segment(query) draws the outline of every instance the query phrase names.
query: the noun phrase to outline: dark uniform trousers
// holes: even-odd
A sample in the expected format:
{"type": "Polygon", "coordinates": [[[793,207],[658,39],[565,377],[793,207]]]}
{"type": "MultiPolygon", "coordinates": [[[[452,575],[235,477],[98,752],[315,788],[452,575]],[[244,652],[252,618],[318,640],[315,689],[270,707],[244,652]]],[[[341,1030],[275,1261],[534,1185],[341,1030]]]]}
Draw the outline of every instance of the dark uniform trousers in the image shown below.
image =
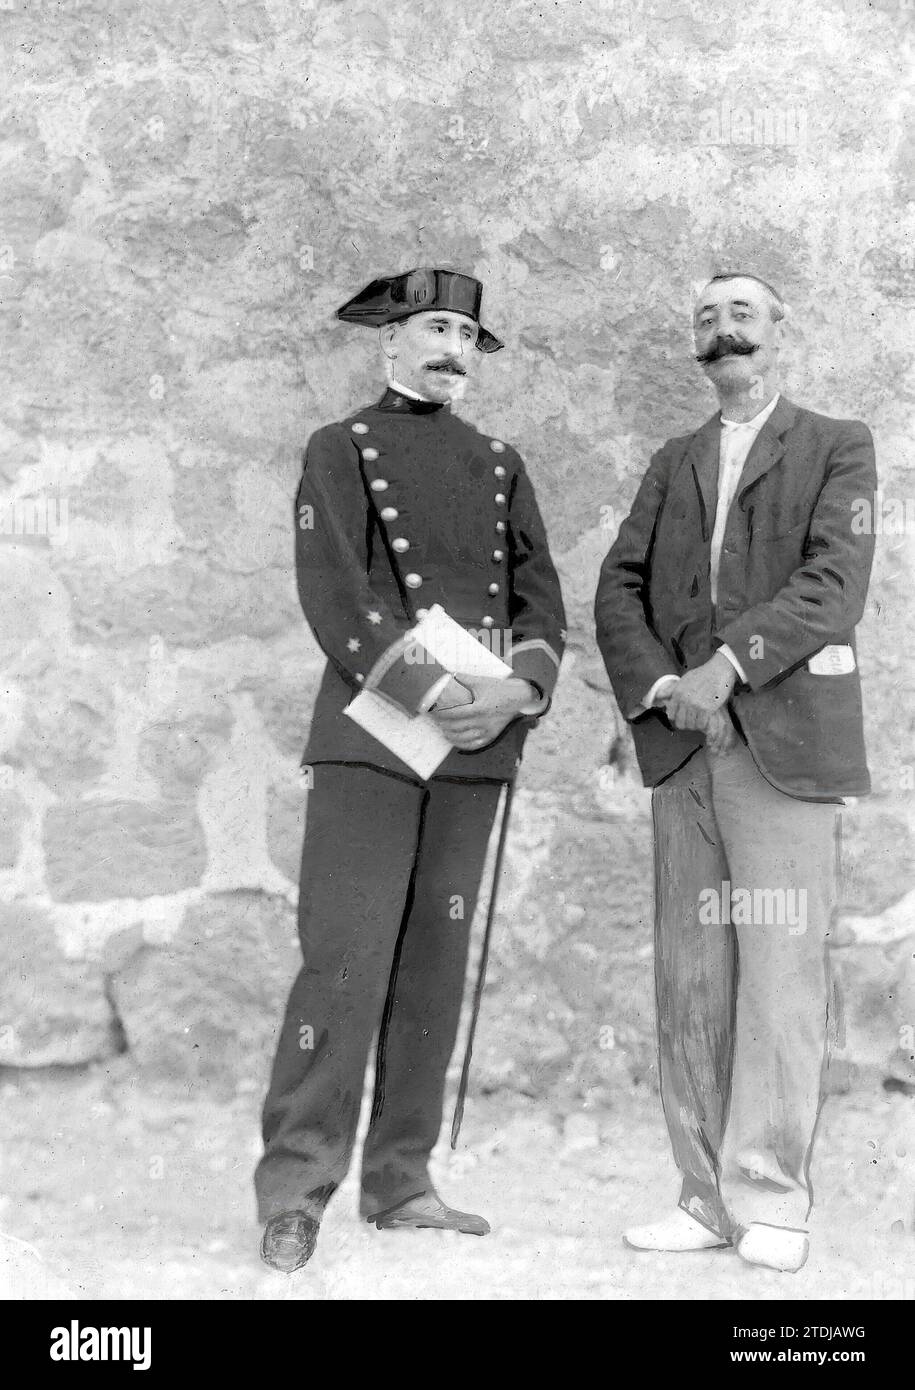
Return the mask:
{"type": "Polygon", "coordinates": [[[427,1165],[441,1126],[446,1075],[458,1028],[470,930],[502,783],[433,779],[424,785],[366,766],[318,764],[309,798],[302,862],[299,927],[304,963],[290,994],[263,1114],[264,1154],[254,1176],[261,1220],[286,1210],[303,1209],[319,1214],[348,1171],[358,1122],[368,1055],[376,1029],[378,1034],[374,1103],[362,1160],[362,1213],[370,1216],[430,1187],[427,1165]]]}

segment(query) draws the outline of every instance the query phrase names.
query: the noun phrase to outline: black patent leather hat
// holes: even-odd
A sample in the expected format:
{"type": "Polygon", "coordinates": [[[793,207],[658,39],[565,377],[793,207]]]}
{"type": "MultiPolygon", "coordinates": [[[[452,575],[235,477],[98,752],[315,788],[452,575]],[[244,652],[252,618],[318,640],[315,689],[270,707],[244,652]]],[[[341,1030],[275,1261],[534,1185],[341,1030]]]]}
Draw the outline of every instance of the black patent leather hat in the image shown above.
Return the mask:
{"type": "Polygon", "coordinates": [[[467,315],[479,325],[477,348],[488,353],[497,351],[505,345],[479,322],[483,286],[478,280],[456,272],[428,267],[419,267],[404,273],[374,280],[338,310],[336,316],[346,322],[375,327],[407,318],[421,312],[448,311],[467,315]]]}

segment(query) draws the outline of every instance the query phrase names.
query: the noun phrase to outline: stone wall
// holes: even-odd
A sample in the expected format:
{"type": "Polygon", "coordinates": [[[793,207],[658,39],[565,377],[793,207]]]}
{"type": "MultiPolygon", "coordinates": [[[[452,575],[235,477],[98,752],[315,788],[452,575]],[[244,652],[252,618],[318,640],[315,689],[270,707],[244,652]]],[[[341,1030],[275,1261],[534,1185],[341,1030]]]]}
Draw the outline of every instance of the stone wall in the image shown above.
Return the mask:
{"type": "Polygon", "coordinates": [[[509,345],[487,368],[468,415],[521,448],[537,485],[570,602],[571,645],[552,720],[529,743],[479,1051],[479,1085],[551,1094],[568,1105],[612,1095],[617,1079],[652,1082],[648,808],[594,648],[590,610],[598,566],[654,447],[704,420],[715,404],[689,359],[689,287],[716,269],[745,265],[774,280],[793,306],[785,379],[791,396],[830,414],[863,417],[875,431],[885,496],[910,506],[907,535],[888,506],[861,644],[875,797],[846,812],[846,911],[835,955],[848,984],[848,1072],[913,1077],[912,791],[912,442],[915,189],[911,3],[586,0],[573,4],[304,0],[200,1],[0,0],[0,313],[0,552],[2,683],[0,710],[0,1062],[8,1066],[79,1065],[128,1048],[148,1074],[221,1088],[261,1085],[286,988],[296,967],[294,890],[305,803],[297,767],[321,660],[298,609],[291,566],[291,499],[307,434],[378,393],[374,337],[334,321],[333,309],[373,274],[437,261],[485,279],[488,319],[509,345]]]}

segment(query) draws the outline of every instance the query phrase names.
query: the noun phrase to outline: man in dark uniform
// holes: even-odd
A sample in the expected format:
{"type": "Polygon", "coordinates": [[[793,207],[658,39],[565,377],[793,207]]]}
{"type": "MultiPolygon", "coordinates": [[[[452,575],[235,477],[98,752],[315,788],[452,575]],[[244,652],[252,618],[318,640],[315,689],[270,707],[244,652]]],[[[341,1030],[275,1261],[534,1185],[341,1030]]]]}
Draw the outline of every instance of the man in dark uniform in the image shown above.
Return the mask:
{"type": "Polygon", "coordinates": [[[472,921],[488,844],[503,788],[515,775],[526,734],[548,707],[565,638],[562,598],[530,480],[516,450],[465,423],[451,411],[478,360],[504,345],[480,324],[481,284],[451,271],[423,268],[373,282],[337,312],[344,321],[378,327],[390,383],[380,400],[311,436],[296,504],[297,580],[303,611],[327,658],[304,758],[313,775],[302,860],[299,925],[304,962],[289,999],[263,1115],[264,1154],[256,1174],[264,1260],[288,1273],[311,1257],[323,1209],[349,1169],[371,1040],[378,1029],[374,1104],[362,1159],[360,1211],[380,1228],[437,1227],[484,1235],[490,1228],[481,1217],[447,1208],[432,1187],[427,1164],[440,1130],[447,1068],[456,1038],[472,921]],[[360,691],[373,691],[401,715],[429,715],[452,747],[433,775],[426,779],[343,712],[360,691]],[[510,660],[513,674],[505,678],[452,675],[410,634],[434,604],[510,660]]]}

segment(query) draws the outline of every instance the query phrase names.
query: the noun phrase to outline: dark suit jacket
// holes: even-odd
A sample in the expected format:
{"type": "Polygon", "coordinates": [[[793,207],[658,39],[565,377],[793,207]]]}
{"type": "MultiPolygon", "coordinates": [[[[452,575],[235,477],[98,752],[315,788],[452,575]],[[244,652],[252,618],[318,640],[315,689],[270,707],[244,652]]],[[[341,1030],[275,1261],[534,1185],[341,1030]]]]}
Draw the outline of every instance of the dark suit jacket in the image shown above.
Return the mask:
{"type": "MultiPolygon", "coordinates": [[[[419,780],[408,766],[343,713],[360,689],[377,691],[409,715],[417,714],[427,693],[445,672],[438,663],[407,642],[407,633],[424,610],[437,603],[474,634],[510,632],[512,669],[549,699],[557,676],[565,638],[565,620],[560,589],[533,489],[519,454],[505,442],[485,436],[444,407],[418,402],[388,389],[381,400],[315,432],[309,442],[296,503],[296,568],[300,604],[328,660],[315,705],[304,762],[364,763],[419,780]]],[[[485,750],[450,753],[435,776],[508,780],[514,775],[526,734],[537,719],[517,718],[485,750]]],[[[507,657],[504,644],[492,644],[497,655],[507,657]]]]}
{"type": "Polygon", "coordinates": [[[854,630],[863,613],[874,547],[874,534],[857,534],[855,499],[873,500],[877,480],[870,431],[859,421],[835,420],[797,406],[782,397],[750,449],[728,517],[719,567],[716,613],[710,593],[710,542],[715,520],[720,431],[717,414],[693,434],[670,440],[653,456],[631,510],[602,566],[595,607],[598,641],[621,712],[631,722],[644,783],[654,786],[676,770],[704,740],[702,734],[673,730],[662,711],[638,712],[643,697],[658,677],[699,667],[724,643],[731,647],[748,679],[736,689],[731,707],[760,769],[773,785],[796,797],[820,799],[863,794],[870,789],[864,749],[859,671],[821,675],[809,671],[808,660],[827,645],[855,646],[854,630]]]}

